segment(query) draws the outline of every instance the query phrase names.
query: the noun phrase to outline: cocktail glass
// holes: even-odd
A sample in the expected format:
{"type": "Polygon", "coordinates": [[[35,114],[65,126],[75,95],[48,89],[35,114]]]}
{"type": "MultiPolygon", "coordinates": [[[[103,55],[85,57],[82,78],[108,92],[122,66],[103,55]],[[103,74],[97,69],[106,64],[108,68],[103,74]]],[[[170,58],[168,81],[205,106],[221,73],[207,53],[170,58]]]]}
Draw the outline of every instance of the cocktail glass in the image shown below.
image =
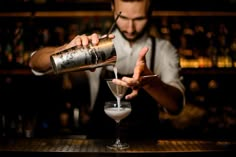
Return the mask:
{"type": "Polygon", "coordinates": [[[120,106],[120,102],[123,97],[125,94],[127,90],[127,87],[119,85],[116,84],[112,82],[112,79],[107,79],[106,81],[108,85],[108,86],[113,94],[116,98],[117,99],[117,103],[118,107],[120,106]]]}
{"type": "Polygon", "coordinates": [[[119,106],[118,103],[115,101],[107,101],[106,103],[105,101],[104,109],[105,113],[116,122],[116,129],[117,135],[116,140],[113,144],[109,145],[107,145],[107,148],[114,150],[121,150],[129,148],[129,145],[126,143],[122,143],[120,139],[119,127],[121,120],[125,118],[130,114],[131,110],[131,106],[130,102],[126,101],[120,101],[120,102],[119,106]]]}

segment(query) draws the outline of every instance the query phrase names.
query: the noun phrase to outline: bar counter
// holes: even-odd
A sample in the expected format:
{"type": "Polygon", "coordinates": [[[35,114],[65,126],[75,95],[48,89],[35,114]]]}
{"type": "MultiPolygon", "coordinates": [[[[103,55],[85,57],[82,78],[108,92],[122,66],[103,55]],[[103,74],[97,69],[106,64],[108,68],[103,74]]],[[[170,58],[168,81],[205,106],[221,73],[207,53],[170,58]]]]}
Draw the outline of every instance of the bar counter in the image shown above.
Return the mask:
{"type": "Polygon", "coordinates": [[[194,140],[159,140],[155,142],[145,141],[128,141],[130,148],[123,150],[116,151],[114,150],[109,150],[105,145],[110,144],[114,141],[112,140],[92,140],[88,139],[68,138],[42,138],[38,139],[32,138],[33,139],[18,139],[3,141],[0,142],[0,156],[2,157],[9,156],[7,157],[16,156],[22,156],[26,157],[30,156],[37,157],[41,156],[46,157],[46,156],[51,157],[75,157],[87,157],[85,156],[91,157],[96,156],[100,157],[119,156],[132,156],[136,157],[143,156],[190,156],[214,156],[218,155],[227,156],[234,156],[236,149],[236,142],[228,141],[216,141],[194,140]]]}

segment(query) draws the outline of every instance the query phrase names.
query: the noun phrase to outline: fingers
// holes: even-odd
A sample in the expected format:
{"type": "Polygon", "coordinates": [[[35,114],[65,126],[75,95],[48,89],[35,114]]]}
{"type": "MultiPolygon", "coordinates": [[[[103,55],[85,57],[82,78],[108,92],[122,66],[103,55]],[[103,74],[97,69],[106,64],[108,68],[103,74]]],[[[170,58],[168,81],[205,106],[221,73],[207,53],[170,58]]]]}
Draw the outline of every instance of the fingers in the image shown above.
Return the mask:
{"type": "MultiPolygon", "coordinates": [[[[106,35],[99,37],[99,35],[95,33],[91,34],[93,35],[88,36],[89,41],[85,39],[87,38],[85,37],[86,38],[82,41],[84,41],[83,46],[87,45],[87,43],[88,45],[90,41],[93,45],[97,45],[99,43],[99,39],[102,39],[108,36],[106,35]]],[[[114,34],[109,34],[108,38],[112,39],[116,36],[114,34]]]]}
{"type": "Polygon", "coordinates": [[[139,81],[132,78],[126,77],[121,78],[123,79],[113,79],[112,81],[116,84],[123,86],[125,86],[132,89],[132,92],[124,97],[128,100],[131,99],[137,96],[138,94],[138,90],[139,92],[140,85],[139,81]]]}
{"type": "Polygon", "coordinates": [[[89,41],[85,39],[84,38],[85,42],[84,40],[85,43],[84,44],[88,45],[88,44],[90,41],[93,45],[97,45],[99,42],[99,35],[95,33],[94,33],[88,37],[89,41]]]}
{"type": "Polygon", "coordinates": [[[132,92],[124,97],[126,98],[124,99],[129,100],[137,96],[138,94],[138,90],[134,90],[136,89],[132,90],[132,92]]]}
{"type": "Polygon", "coordinates": [[[112,39],[116,38],[115,37],[115,35],[113,34],[109,34],[109,38],[112,39]]]}
{"type": "MultiPolygon", "coordinates": [[[[112,39],[116,37],[115,36],[114,34],[109,34],[108,38],[112,39]]],[[[100,39],[107,38],[107,34],[100,36],[100,39]]]]}
{"type": "Polygon", "coordinates": [[[144,71],[146,67],[146,62],[145,57],[146,53],[150,50],[149,49],[148,47],[143,47],[145,48],[142,48],[139,54],[138,58],[136,62],[136,65],[134,71],[133,78],[138,79],[143,72],[144,74],[144,71]]]}
{"type": "Polygon", "coordinates": [[[129,88],[131,88],[135,87],[135,88],[140,86],[140,84],[139,80],[133,79],[135,78],[126,77],[122,77],[122,79],[115,79],[111,80],[114,81],[112,82],[118,85],[125,86],[129,88]]]}
{"type": "Polygon", "coordinates": [[[144,62],[145,62],[145,56],[149,49],[148,47],[143,47],[145,48],[142,48],[139,54],[139,56],[137,62],[141,61],[144,62]]]}
{"type": "Polygon", "coordinates": [[[130,87],[127,82],[124,81],[119,79],[113,79],[112,82],[118,85],[129,87],[130,87]]]}
{"type": "Polygon", "coordinates": [[[77,36],[79,38],[76,38],[76,45],[83,46],[88,46],[91,42],[93,45],[97,45],[99,42],[99,38],[98,34],[94,33],[93,34],[89,36],[85,35],[77,36]]]}
{"type": "Polygon", "coordinates": [[[142,88],[143,83],[142,82],[142,78],[140,78],[141,75],[145,73],[149,73],[149,70],[147,69],[145,57],[146,53],[150,50],[149,49],[148,47],[143,47],[140,52],[135,66],[134,71],[133,77],[122,77],[122,79],[113,79],[113,82],[116,84],[123,86],[125,86],[132,89],[132,92],[124,97],[127,99],[131,99],[137,96],[140,88],[142,88]]]}
{"type": "MultiPolygon", "coordinates": [[[[89,36],[84,34],[85,35],[78,35],[68,44],[67,44],[66,48],[69,48],[75,46],[82,46],[86,47],[91,43],[93,45],[98,45],[100,39],[105,38],[103,37],[107,37],[107,35],[105,35],[101,37],[98,37],[100,36],[96,33],[94,33],[90,35],[89,36]]],[[[111,39],[113,39],[115,37],[114,34],[110,34],[109,37],[111,39]]]]}
{"type": "Polygon", "coordinates": [[[86,47],[87,46],[91,43],[94,45],[97,45],[99,42],[99,35],[95,33],[91,34],[93,35],[88,35],[90,36],[83,34],[85,35],[78,35],[67,45],[68,49],[69,47],[78,46],[82,46],[86,47]]]}

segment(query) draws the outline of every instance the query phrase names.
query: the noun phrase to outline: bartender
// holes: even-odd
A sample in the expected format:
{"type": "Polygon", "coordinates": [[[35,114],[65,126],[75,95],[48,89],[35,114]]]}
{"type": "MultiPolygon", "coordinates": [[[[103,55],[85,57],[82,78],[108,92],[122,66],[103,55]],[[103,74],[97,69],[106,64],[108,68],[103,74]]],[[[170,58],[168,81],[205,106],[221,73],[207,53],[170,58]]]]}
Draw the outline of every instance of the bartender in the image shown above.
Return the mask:
{"type": "MultiPolygon", "coordinates": [[[[123,135],[121,137],[140,140],[141,139],[158,139],[159,123],[159,111],[160,107],[170,114],[178,115],[182,110],[185,102],[184,87],[181,81],[179,74],[180,69],[179,64],[179,59],[177,51],[169,41],[154,37],[149,34],[149,27],[152,10],[152,0],[111,0],[111,6],[115,19],[121,11],[120,16],[116,23],[116,27],[110,36],[113,40],[117,55],[117,59],[116,66],[118,70],[118,79],[113,79],[114,83],[129,87],[124,99],[131,102],[132,107],[132,111],[130,115],[122,121],[121,126],[123,135]],[[157,75],[157,77],[147,80],[142,79],[141,75],[157,75]]],[[[87,125],[87,132],[88,138],[114,138],[114,134],[115,122],[104,113],[104,105],[106,101],[115,99],[105,81],[108,78],[115,78],[112,66],[98,68],[94,71],[84,71],[88,77],[88,82],[90,86],[90,106],[89,119],[87,125]]],[[[77,35],[70,43],[57,47],[45,47],[38,50],[32,55],[29,64],[35,74],[42,75],[51,72],[50,55],[66,49],[76,45],[88,46],[90,42],[96,46],[99,42],[99,34],[93,34],[91,35],[77,35]]]]}

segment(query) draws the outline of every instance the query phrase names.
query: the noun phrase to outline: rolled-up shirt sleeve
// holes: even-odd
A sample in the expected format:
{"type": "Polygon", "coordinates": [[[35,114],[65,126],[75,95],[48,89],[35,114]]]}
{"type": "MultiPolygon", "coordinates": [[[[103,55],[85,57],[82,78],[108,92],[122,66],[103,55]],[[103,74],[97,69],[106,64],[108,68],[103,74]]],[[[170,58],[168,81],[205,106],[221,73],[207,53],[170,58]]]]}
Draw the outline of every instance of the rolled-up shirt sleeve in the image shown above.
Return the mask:
{"type": "Polygon", "coordinates": [[[177,51],[173,45],[168,42],[162,40],[157,44],[159,44],[157,48],[158,56],[156,56],[157,61],[156,64],[156,68],[160,75],[162,81],[170,85],[179,89],[182,94],[184,99],[183,104],[184,106],[185,104],[185,88],[182,82],[182,76],[180,76],[180,72],[181,68],[179,62],[179,56],[177,52],[177,51]]]}

